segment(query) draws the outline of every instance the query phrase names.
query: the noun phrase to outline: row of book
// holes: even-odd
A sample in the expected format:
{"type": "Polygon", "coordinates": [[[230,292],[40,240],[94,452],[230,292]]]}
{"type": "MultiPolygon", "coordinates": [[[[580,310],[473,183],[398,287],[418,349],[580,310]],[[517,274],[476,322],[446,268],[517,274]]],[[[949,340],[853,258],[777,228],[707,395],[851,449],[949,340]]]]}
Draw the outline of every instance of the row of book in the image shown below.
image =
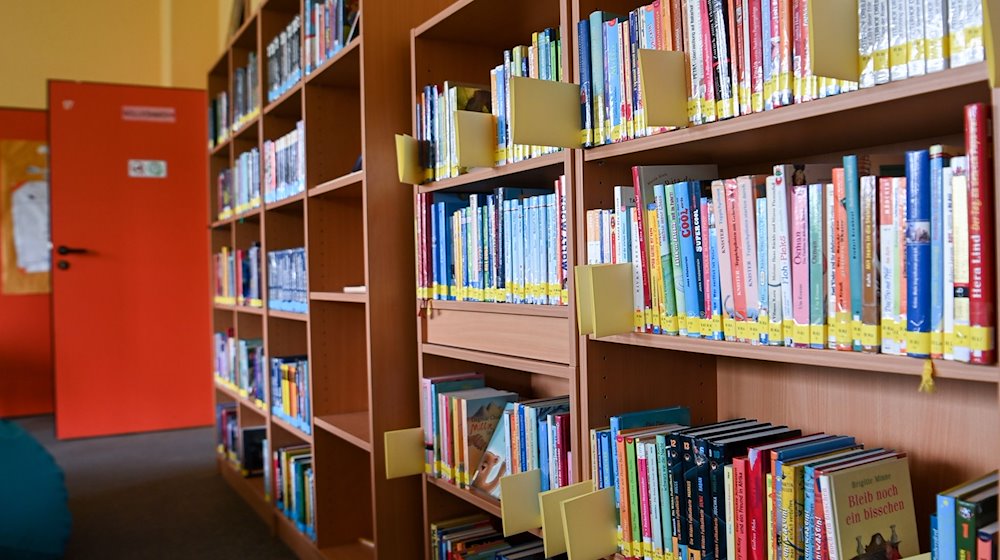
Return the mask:
{"type": "Polygon", "coordinates": [[[295,129],[275,140],[265,140],[263,149],[264,197],[265,203],[273,203],[292,196],[305,190],[305,133],[304,124],[301,120],[296,123],[295,129]]]}
{"type": "Polygon", "coordinates": [[[302,533],[315,540],[316,498],[314,473],[311,447],[307,445],[292,445],[275,448],[271,456],[271,464],[266,478],[269,482],[265,484],[267,495],[273,496],[277,509],[293,522],[302,533]]]}
{"type": "Polygon", "coordinates": [[[307,434],[311,434],[311,404],[308,360],[306,356],[293,356],[272,358],[270,375],[271,391],[271,413],[289,423],[307,434]]]}
{"type": "Polygon", "coordinates": [[[305,0],[304,5],[305,37],[303,64],[307,74],[316,69],[346,46],[354,36],[359,24],[359,0],[305,0]]]}
{"type": "Polygon", "coordinates": [[[228,247],[221,247],[220,252],[213,255],[215,286],[215,292],[214,301],[219,304],[230,305],[239,305],[259,308],[263,306],[261,294],[260,273],[260,245],[257,241],[246,249],[238,249],[234,252],[228,247]]]}
{"type": "Polygon", "coordinates": [[[260,82],[259,78],[258,61],[256,52],[252,51],[247,54],[247,62],[245,66],[236,68],[233,73],[233,119],[232,128],[235,132],[259,114],[261,103],[259,91],[260,82]]]}
{"type": "Polygon", "coordinates": [[[550,305],[566,305],[568,301],[567,199],[565,189],[565,176],[555,181],[553,190],[500,187],[488,194],[419,193],[417,224],[418,248],[418,297],[424,299],[497,302],[550,305]]]}
{"type": "Polygon", "coordinates": [[[228,93],[224,91],[217,94],[215,98],[209,100],[208,115],[209,143],[209,149],[223,144],[230,136],[229,115],[228,93]]]}
{"type": "Polygon", "coordinates": [[[295,15],[287,26],[276,35],[266,47],[267,71],[267,96],[268,102],[273,102],[290,89],[302,78],[301,58],[301,20],[299,15],[295,15]]]}
{"type": "Polygon", "coordinates": [[[501,477],[540,468],[543,490],[567,486],[572,478],[571,466],[569,397],[564,396],[519,401],[517,393],[486,387],[483,374],[467,373],[423,378],[421,395],[424,433],[426,449],[425,472],[463,488],[470,488],[500,498],[499,482],[501,477]]]}
{"type": "Polygon", "coordinates": [[[308,312],[308,298],[306,268],[306,256],[304,247],[284,250],[268,252],[268,308],[276,310],[303,313],[308,312]]]}
{"type": "Polygon", "coordinates": [[[806,166],[776,165],[773,175],[756,175],[717,180],[713,166],[650,166],[633,168],[634,187],[615,187],[615,209],[587,211],[588,263],[633,263],[634,325],[638,331],[796,347],[877,352],[987,364],[995,361],[992,183],[986,105],[974,104],[965,108],[966,156],[947,157],[960,150],[941,146],[907,152],[903,162],[897,156],[871,157],[844,156],[841,166],[814,164],[806,166]],[[877,176],[871,166],[881,160],[882,176],[902,170],[902,177],[877,176]]]}
{"type": "Polygon", "coordinates": [[[858,3],[859,83],[813,75],[809,26],[838,22],[811,22],[810,5],[806,0],[662,0],[640,7],[625,15],[599,11],[578,23],[578,57],[581,70],[581,96],[584,145],[591,146],[617,142],[665,131],[664,127],[650,126],[646,115],[638,53],[640,49],[683,51],[687,54],[685,79],[689,87],[688,124],[701,124],[803,102],[984,60],[982,0],[863,0],[858,3]]]}
{"type": "Polygon", "coordinates": [[[994,471],[988,474],[966,482],[938,494],[936,498],[936,510],[931,515],[931,550],[933,560],[993,560],[997,559],[998,529],[998,472],[994,471]]]}
{"type": "Polygon", "coordinates": [[[236,339],[232,328],[225,332],[214,332],[215,374],[217,380],[235,390],[242,396],[249,399],[262,409],[266,409],[265,395],[267,363],[262,339],[236,339]]]}
{"type": "Polygon", "coordinates": [[[437,84],[425,85],[416,106],[417,123],[416,138],[420,145],[420,157],[426,182],[454,177],[468,171],[459,165],[456,131],[458,110],[493,114],[496,137],[494,164],[498,165],[515,162],[553,152],[558,148],[516,145],[512,143],[510,118],[510,78],[515,77],[527,77],[557,81],[562,80],[564,76],[561,60],[562,45],[557,28],[550,28],[532,34],[532,46],[521,45],[504,51],[502,63],[491,70],[490,86],[445,81],[441,88],[437,84]]]}
{"type": "Polygon", "coordinates": [[[535,537],[523,537],[506,539],[490,518],[482,514],[477,514],[430,524],[430,544],[432,560],[541,560],[545,559],[543,542],[535,537]]]}
{"type": "Polygon", "coordinates": [[[903,558],[919,553],[919,545],[907,454],[883,448],[867,449],[853,437],[820,433],[805,435],[802,430],[742,418],[689,428],[689,412],[681,406],[625,414],[611,418],[611,427],[592,431],[594,485],[598,488],[614,487],[619,514],[619,548],[626,558],[653,559],[669,554],[684,560],[713,559],[747,560],[784,559],[903,558]]]}
{"type": "Polygon", "coordinates": [[[233,169],[225,169],[220,172],[217,179],[218,199],[218,219],[223,220],[259,207],[261,203],[260,154],[257,148],[253,148],[237,156],[233,169]]]}
{"type": "Polygon", "coordinates": [[[246,477],[259,475],[263,472],[265,455],[264,450],[266,431],[266,426],[239,426],[236,402],[218,402],[216,408],[217,452],[246,477]]]}

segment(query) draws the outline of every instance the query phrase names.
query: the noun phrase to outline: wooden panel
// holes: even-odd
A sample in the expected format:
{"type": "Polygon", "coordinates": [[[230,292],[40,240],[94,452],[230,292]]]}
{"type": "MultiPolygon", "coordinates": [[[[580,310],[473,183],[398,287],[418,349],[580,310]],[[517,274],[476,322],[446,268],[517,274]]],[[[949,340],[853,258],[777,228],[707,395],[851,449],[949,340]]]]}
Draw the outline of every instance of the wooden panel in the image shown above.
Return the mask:
{"type": "Polygon", "coordinates": [[[328,432],[366,451],[370,451],[371,443],[370,418],[368,410],[358,412],[318,416],[314,417],[314,424],[317,428],[328,432]]]}
{"type": "Polygon", "coordinates": [[[264,218],[265,224],[265,252],[285,249],[305,247],[305,235],[303,215],[303,204],[300,200],[295,203],[286,205],[266,213],[264,218]]]}
{"type": "Polygon", "coordinates": [[[239,313],[237,316],[237,326],[236,330],[237,334],[240,339],[263,339],[263,320],[261,316],[251,314],[239,313]]]}
{"type": "MultiPolygon", "coordinates": [[[[503,62],[503,49],[512,47],[520,43],[512,43],[505,47],[485,47],[470,41],[453,42],[421,37],[414,37],[413,42],[415,67],[414,84],[417,100],[424,85],[437,84],[440,93],[445,81],[479,84],[488,88],[490,83],[490,70],[503,62]]],[[[526,38],[527,43],[519,44],[530,44],[530,33],[526,38]]]]}
{"type": "Polygon", "coordinates": [[[366,349],[365,307],[350,303],[313,302],[311,306],[310,337],[310,363],[313,393],[313,415],[320,416],[368,410],[368,389],[366,349]]]}
{"type": "Polygon", "coordinates": [[[351,171],[361,153],[360,91],[355,87],[328,87],[310,83],[305,86],[305,124],[307,132],[306,151],[306,173],[307,189],[325,182],[347,174],[351,171]]]}
{"type": "MultiPolygon", "coordinates": [[[[917,520],[926,520],[933,510],[936,492],[996,468],[1000,449],[1000,418],[996,391],[986,390],[980,384],[949,380],[938,380],[936,394],[918,393],[918,379],[867,371],[827,369],[787,364],[773,364],[763,367],[757,362],[728,358],[718,358],[718,419],[745,416],[801,428],[806,432],[821,432],[854,435],[868,447],[885,447],[904,451],[909,455],[917,520]]],[[[921,530],[921,550],[928,548],[927,523],[917,523],[921,530]]]]}
{"type": "Polygon", "coordinates": [[[342,292],[345,286],[365,285],[363,206],[362,197],[323,196],[310,198],[308,211],[309,243],[309,283],[311,291],[342,292]]]}
{"type": "Polygon", "coordinates": [[[307,322],[297,321],[269,316],[267,320],[267,357],[299,356],[307,354],[307,340],[306,336],[307,322]]]}
{"type": "Polygon", "coordinates": [[[320,548],[356,543],[359,537],[371,538],[373,534],[372,490],[369,455],[365,451],[327,432],[319,431],[316,435],[314,462],[317,503],[317,526],[318,544],[320,548]]]}
{"type": "Polygon", "coordinates": [[[562,1],[556,0],[510,0],[500,3],[490,0],[459,0],[413,30],[420,37],[482,44],[501,49],[507,49],[519,44],[530,44],[531,34],[549,27],[559,27],[562,1]]]}
{"type": "Polygon", "coordinates": [[[425,324],[424,342],[430,343],[560,363],[571,363],[571,345],[567,334],[566,319],[492,313],[481,313],[452,310],[435,310],[430,312],[425,324]]]}

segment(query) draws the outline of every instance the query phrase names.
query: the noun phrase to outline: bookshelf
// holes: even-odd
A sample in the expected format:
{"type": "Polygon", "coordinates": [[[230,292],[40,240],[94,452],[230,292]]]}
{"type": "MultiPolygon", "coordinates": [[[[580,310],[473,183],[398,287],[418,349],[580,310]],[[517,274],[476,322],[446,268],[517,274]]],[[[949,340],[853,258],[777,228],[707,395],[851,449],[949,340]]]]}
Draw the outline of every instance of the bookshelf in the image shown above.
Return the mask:
{"type": "Polygon", "coordinates": [[[263,308],[213,302],[213,332],[232,330],[236,338],[262,338],[267,357],[308,356],[312,415],[308,430],[270,412],[270,382],[266,383],[268,408],[263,410],[227,383],[214,382],[215,402],[236,402],[240,427],[265,425],[271,450],[287,445],[307,444],[312,452],[316,498],[315,540],[265,499],[263,478],[245,478],[221,456],[218,469],[226,481],[299,557],[312,559],[403,558],[423,543],[421,522],[410,514],[421,509],[421,484],[414,480],[385,480],[381,433],[418,422],[418,402],[412,398],[417,373],[415,324],[399,310],[411,308],[412,208],[410,192],[397,181],[392,163],[392,133],[409,124],[409,98],[404,87],[394,87],[390,81],[409,72],[409,29],[427,17],[425,6],[403,6],[389,0],[361,0],[359,9],[363,15],[356,34],[344,47],[269,101],[267,47],[298,16],[304,17],[308,5],[300,0],[266,0],[239,28],[208,75],[209,99],[225,91],[230,97],[227,122],[233,122],[234,69],[246,66],[252,53],[257,57],[259,110],[209,150],[209,242],[213,253],[260,243],[263,308]],[[300,120],[304,126],[304,191],[220,220],[215,178],[243,152],[256,148],[263,154],[265,144],[294,131],[300,120]],[[266,254],[272,250],[306,248],[308,312],[299,313],[267,307],[266,254]],[[363,293],[347,288],[367,286],[363,293]]]}

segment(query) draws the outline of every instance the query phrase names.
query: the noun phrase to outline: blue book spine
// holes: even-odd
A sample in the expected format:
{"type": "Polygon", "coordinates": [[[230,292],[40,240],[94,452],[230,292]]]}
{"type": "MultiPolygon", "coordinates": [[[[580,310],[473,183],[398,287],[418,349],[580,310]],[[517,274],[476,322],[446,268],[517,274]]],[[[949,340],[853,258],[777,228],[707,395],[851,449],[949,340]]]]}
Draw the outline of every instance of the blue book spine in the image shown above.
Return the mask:
{"type": "Polygon", "coordinates": [[[513,207],[512,211],[513,221],[513,230],[514,260],[512,267],[515,280],[514,303],[523,303],[524,284],[525,280],[524,275],[524,217],[525,199],[518,199],[513,201],[513,207]]]}
{"type": "Polygon", "coordinates": [[[906,152],[907,205],[906,210],[907,333],[907,355],[915,357],[924,358],[929,357],[930,351],[929,333],[930,329],[929,313],[930,309],[931,255],[930,210],[931,205],[929,173],[929,154],[927,150],[916,150],[906,152]]]}
{"type": "MultiPolygon", "coordinates": [[[[704,246],[706,242],[703,236],[703,227],[707,228],[707,224],[703,224],[703,220],[707,220],[708,216],[703,216],[701,210],[700,181],[688,181],[692,237],[694,248],[694,262],[693,279],[695,283],[696,291],[698,317],[705,319],[709,311],[706,307],[705,300],[706,285],[711,283],[711,278],[705,278],[705,261],[708,248],[704,246]]],[[[689,336],[701,334],[689,331],[689,336]]],[[[690,308],[687,313],[691,316],[690,308]]],[[[706,289],[712,290],[710,286],[706,289]]]]}
{"type": "Polygon", "coordinates": [[[930,542],[931,556],[932,560],[938,560],[938,554],[939,536],[937,515],[932,513],[930,516],[930,542]]]}
{"type": "MultiPolygon", "coordinates": [[[[758,280],[758,294],[759,312],[758,319],[762,321],[764,316],[770,317],[769,310],[767,271],[768,262],[767,229],[767,201],[766,197],[755,198],[756,208],[757,246],[758,280]]],[[[758,335],[758,340],[761,345],[769,345],[769,329],[761,328],[758,335]]],[[[718,227],[724,227],[723,223],[718,227]]]]}
{"type": "Polygon", "coordinates": [[[454,267],[454,256],[453,217],[455,209],[450,209],[445,206],[441,229],[444,242],[443,257],[442,256],[444,279],[445,284],[443,299],[454,300],[456,293],[454,267]]]}
{"type": "MultiPolygon", "coordinates": [[[[663,290],[663,296],[665,300],[665,309],[667,317],[677,317],[678,313],[677,301],[675,297],[673,271],[673,258],[671,250],[670,228],[668,223],[667,200],[666,191],[672,188],[658,183],[654,188],[654,198],[658,218],[657,223],[658,229],[657,234],[660,248],[659,253],[663,290]]],[[[664,333],[674,335],[679,333],[676,319],[670,324],[662,325],[664,333]]]]}
{"type": "Polygon", "coordinates": [[[594,447],[594,463],[592,466],[592,475],[597,488],[598,489],[604,488],[603,469],[603,450],[601,444],[601,433],[596,431],[593,440],[591,443],[594,447]]]}
{"type": "MultiPolygon", "coordinates": [[[[681,259],[682,281],[684,292],[685,309],[688,317],[700,317],[702,304],[699,300],[697,274],[697,264],[695,252],[695,240],[699,237],[692,223],[692,212],[689,186],[687,182],[681,182],[674,185],[677,204],[678,227],[681,259]]],[[[699,337],[701,333],[696,329],[689,329],[688,336],[699,337]]]]}
{"type": "Polygon", "coordinates": [[[638,62],[638,31],[639,25],[638,10],[631,10],[629,14],[629,36],[625,38],[629,46],[628,51],[628,58],[622,61],[628,66],[623,70],[630,73],[629,80],[631,87],[627,94],[630,100],[630,108],[626,127],[627,131],[624,135],[627,139],[641,136],[636,126],[636,110],[639,106],[639,90],[640,86],[638,76],[639,69],[638,62]]]}
{"type": "Polygon", "coordinates": [[[519,437],[519,454],[520,464],[523,471],[527,465],[527,457],[528,459],[526,440],[525,417],[525,406],[521,405],[516,405],[517,419],[517,426],[519,437]]]}
{"type": "Polygon", "coordinates": [[[805,525],[803,528],[804,544],[804,559],[812,560],[815,553],[814,542],[815,497],[813,479],[814,468],[810,466],[805,466],[803,470],[804,490],[804,514],[803,518],[805,525]]]}
{"type": "Polygon", "coordinates": [[[430,229],[431,233],[431,249],[432,253],[431,257],[432,269],[432,299],[442,299],[441,295],[442,293],[443,264],[442,260],[444,239],[440,231],[443,222],[442,217],[444,205],[442,202],[433,203],[430,215],[431,219],[430,229]]]}
{"type": "Polygon", "coordinates": [[[862,308],[862,247],[860,215],[860,184],[857,155],[848,155],[843,157],[843,163],[846,194],[846,207],[848,231],[848,246],[850,289],[852,346],[855,351],[861,351],[860,331],[862,308]]]}
{"type": "Polygon", "coordinates": [[[930,330],[932,334],[932,346],[931,353],[936,357],[941,357],[943,350],[942,346],[944,301],[943,256],[944,225],[942,220],[944,212],[943,185],[943,171],[945,158],[940,146],[936,146],[936,156],[929,159],[930,179],[930,190],[931,264],[930,303],[930,330]],[[939,343],[933,343],[935,336],[939,343]]]}
{"type": "Polygon", "coordinates": [[[537,423],[539,466],[541,473],[541,490],[546,491],[550,489],[550,475],[548,447],[549,435],[549,428],[547,418],[539,419],[537,423]]]}
{"type": "Polygon", "coordinates": [[[617,449],[616,442],[617,436],[621,429],[620,416],[611,416],[609,420],[610,429],[609,438],[610,460],[610,480],[609,486],[614,487],[615,500],[616,508],[620,506],[620,489],[617,483],[619,479],[618,470],[617,449]]]}
{"type": "Polygon", "coordinates": [[[720,271],[718,257],[718,243],[717,226],[709,228],[710,256],[710,270],[712,278],[711,286],[712,294],[712,311],[713,323],[712,340],[723,340],[722,321],[717,319],[722,316],[720,271]]]}
{"type": "Polygon", "coordinates": [[[512,201],[504,199],[502,211],[502,228],[503,234],[502,245],[504,277],[504,289],[505,287],[504,301],[508,303],[512,303],[512,288],[513,284],[512,265],[512,234],[511,227],[512,201]]]}
{"type": "Polygon", "coordinates": [[[602,488],[614,486],[612,479],[612,470],[611,463],[612,457],[610,441],[610,432],[605,432],[600,435],[601,462],[602,480],[602,488]]]}
{"type": "Polygon", "coordinates": [[[954,496],[942,495],[940,493],[937,497],[937,506],[936,510],[938,539],[937,552],[937,560],[956,560],[957,554],[956,531],[956,500],[954,496]]]}
{"type": "Polygon", "coordinates": [[[582,130],[581,141],[585,147],[593,147],[593,130],[594,126],[593,115],[593,100],[591,76],[591,55],[590,24],[589,20],[578,21],[578,59],[580,71],[581,103],[581,122],[582,130]]]}
{"type": "Polygon", "coordinates": [[[608,142],[609,138],[605,123],[608,118],[605,93],[607,80],[605,70],[606,54],[604,46],[605,33],[603,24],[607,17],[604,12],[596,11],[589,15],[590,59],[590,66],[586,68],[581,67],[581,72],[590,71],[593,105],[594,145],[600,145],[608,142]]]}
{"type": "Polygon", "coordinates": [[[603,25],[605,51],[606,49],[606,110],[610,124],[610,138],[612,142],[619,140],[618,136],[621,129],[621,92],[619,85],[621,78],[621,61],[620,44],[618,38],[620,27],[616,18],[603,25]]]}

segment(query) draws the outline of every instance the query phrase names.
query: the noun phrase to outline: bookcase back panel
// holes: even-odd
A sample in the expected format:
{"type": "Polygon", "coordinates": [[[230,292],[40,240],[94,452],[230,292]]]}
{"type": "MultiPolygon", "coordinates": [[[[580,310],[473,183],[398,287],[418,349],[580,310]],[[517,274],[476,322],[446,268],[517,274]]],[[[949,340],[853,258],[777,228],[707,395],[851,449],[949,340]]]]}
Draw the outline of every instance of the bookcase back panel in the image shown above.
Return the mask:
{"type": "Polygon", "coordinates": [[[451,309],[443,310],[439,309],[431,312],[425,324],[424,342],[470,349],[560,363],[571,363],[571,345],[567,332],[567,318],[543,317],[497,313],[477,313],[451,309]]]}
{"type": "MultiPolygon", "coordinates": [[[[909,457],[918,525],[925,528],[928,515],[934,511],[934,497],[937,492],[997,468],[997,458],[1000,454],[1000,420],[995,385],[952,380],[937,380],[937,392],[930,394],[917,392],[919,378],[874,372],[821,368],[788,364],[767,364],[750,360],[718,358],[718,419],[744,416],[800,428],[806,433],[821,432],[852,435],[869,448],[882,447],[905,451],[909,457]]],[[[922,536],[923,550],[928,545],[926,531],[922,536]]]]}
{"type": "Polygon", "coordinates": [[[213,308],[213,332],[225,332],[226,330],[234,327],[234,312],[229,310],[213,308]]]}
{"type": "Polygon", "coordinates": [[[299,96],[298,103],[285,102],[281,104],[282,109],[268,113],[263,116],[263,131],[264,139],[274,141],[283,136],[295,130],[297,122],[301,117],[301,99],[299,96]]]}
{"type": "MultiPolygon", "coordinates": [[[[414,88],[418,102],[420,93],[425,85],[436,84],[441,94],[444,82],[472,84],[488,87],[490,83],[490,70],[503,62],[503,47],[484,46],[466,41],[447,41],[415,37],[413,42],[414,88]]],[[[530,33],[527,39],[530,43],[530,33]]]]}
{"type": "Polygon", "coordinates": [[[359,536],[371,539],[373,535],[372,488],[371,482],[370,459],[367,453],[342,439],[322,430],[317,430],[315,437],[314,462],[317,503],[317,524],[318,544],[320,548],[354,543],[359,536]]]}
{"type": "Polygon", "coordinates": [[[307,336],[306,331],[307,323],[303,321],[293,320],[274,317],[269,317],[267,321],[267,354],[268,358],[307,355],[307,336]]]}
{"type": "Polygon", "coordinates": [[[238,410],[239,424],[241,427],[256,426],[263,426],[267,424],[267,419],[264,413],[259,409],[255,407],[249,406],[240,401],[238,410]]]}
{"type": "Polygon", "coordinates": [[[312,302],[310,317],[310,351],[314,414],[318,416],[367,410],[369,405],[365,306],[353,303],[312,302]]]}
{"type": "Polygon", "coordinates": [[[310,84],[305,87],[305,125],[310,134],[306,143],[306,176],[307,188],[311,188],[346,174],[350,172],[361,153],[361,119],[360,96],[358,88],[328,87],[310,84]]]}
{"type": "Polygon", "coordinates": [[[263,320],[262,316],[253,314],[237,313],[237,334],[240,339],[263,339],[263,320]]]}
{"type": "Polygon", "coordinates": [[[356,190],[357,196],[346,197],[327,195],[310,198],[308,212],[308,229],[309,285],[312,292],[341,292],[345,286],[365,285],[363,210],[363,202],[360,191],[356,190]]]}
{"type": "Polygon", "coordinates": [[[268,211],[265,217],[265,245],[264,249],[268,252],[285,249],[304,247],[305,241],[303,214],[303,202],[299,201],[268,211]]]}
{"type": "Polygon", "coordinates": [[[459,0],[414,30],[420,38],[451,40],[473,40],[480,44],[493,46],[502,50],[520,44],[531,44],[531,33],[550,27],[558,27],[563,11],[568,4],[565,0],[507,0],[503,2],[492,0],[459,0]]]}

